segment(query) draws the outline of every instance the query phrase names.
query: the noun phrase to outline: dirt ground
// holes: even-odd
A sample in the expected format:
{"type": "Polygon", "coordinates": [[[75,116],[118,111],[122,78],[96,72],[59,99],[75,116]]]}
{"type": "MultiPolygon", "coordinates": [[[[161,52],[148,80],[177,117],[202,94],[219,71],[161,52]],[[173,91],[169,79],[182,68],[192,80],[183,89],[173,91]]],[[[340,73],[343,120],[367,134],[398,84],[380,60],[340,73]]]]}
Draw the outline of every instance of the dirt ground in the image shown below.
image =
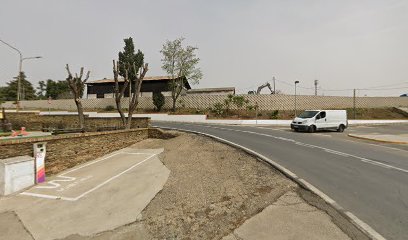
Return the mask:
{"type": "MultiPolygon", "coordinates": [[[[135,144],[131,148],[164,148],[164,152],[160,155],[160,159],[171,172],[169,177],[163,188],[143,211],[141,216],[135,216],[135,222],[125,226],[90,237],[84,237],[76,235],[66,238],[70,240],[96,239],[100,240],[113,239],[220,239],[230,234],[247,220],[277,201],[284,194],[296,192],[302,196],[306,194],[312,204],[327,213],[331,209],[325,209],[325,204],[318,200],[273,168],[241,151],[206,137],[190,134],[180,133],[178,137],[166,140],[160,139],[148,139],[135,144]]],[[[349,223],[333,221],[339,226],[349,223]]]]}
{"type": "Polygon", "coordinates": [[[142,213],[143,219],[148,230],[155,238],[162,239],[218,239],[226,235],[244,222],[248,218],[260,212],[266,207],[274,202],[285,193],[296,188],[296,185],[271,168],[242,152],[204,137],[186,134],[182,135],[169,141],[157,140],[147,140],[135,145],[141,148],[152,148],[164,146],[165,150],[162,161],[171,172],[169,179],[163,189],[153,200],[142,213]]]}

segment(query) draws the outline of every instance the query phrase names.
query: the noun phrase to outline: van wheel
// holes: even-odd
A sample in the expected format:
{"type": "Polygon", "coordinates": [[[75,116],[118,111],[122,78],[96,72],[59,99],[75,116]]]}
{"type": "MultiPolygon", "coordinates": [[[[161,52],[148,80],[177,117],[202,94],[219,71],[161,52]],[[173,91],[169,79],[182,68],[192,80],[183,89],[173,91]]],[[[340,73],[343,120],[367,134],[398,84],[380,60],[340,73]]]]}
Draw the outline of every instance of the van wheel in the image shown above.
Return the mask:
{"type": "Polygon", "coordinates": [[[313,125],[312,124],[309,128],[309,133],[314,133],[316,131],[316,127],[313,125]]]}
{"type": "Polygon", "coordinates": [[[344,132],[345,128],[346,127],[342,124],[340,125],[339,126],[337,130],[339,132],[344,132]]]}

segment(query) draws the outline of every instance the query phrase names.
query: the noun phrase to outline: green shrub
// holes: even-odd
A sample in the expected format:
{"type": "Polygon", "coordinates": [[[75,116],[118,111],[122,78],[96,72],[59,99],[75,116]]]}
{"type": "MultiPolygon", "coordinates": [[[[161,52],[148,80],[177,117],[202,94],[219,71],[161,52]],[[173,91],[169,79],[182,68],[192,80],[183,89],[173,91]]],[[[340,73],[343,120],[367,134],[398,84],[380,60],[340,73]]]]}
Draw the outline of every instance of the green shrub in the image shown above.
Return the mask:
{"type": "Polygon", "coordinates": [[[156,93],[153,93],[153,103],[155,107],[155,108],[157,111],[161,111],[161,110],[165,103],[165,99],[164,95],[160,92],[156,93]]]}
{"type": "Polygon", "coordinates": [[[111,111],[115,110],[115,107],[111,105],[109,105],[105,107],[104,110],[107,111],[111,111]]]}
{"type": "Polygon", "coordinates": [[[252,105],[247,105],[246,108],[247,111],[251,111],[256,110],[256,106],[252,105]]]}
{"type": "Polygon", "coordinates": [[[271,119],[277,119],[278,117],[279,111],[277,110],[275,110],[271,112],[268,114],[268,117],[271,119]]]}
{"type": "Polygon", "coordinates": [[[211,109],[210,107],[210,111],[213,113],[217,116],[222,116],[224,113],[225,112],[224,108],[224,104],[220,103],[216,103],[211,109]]]}

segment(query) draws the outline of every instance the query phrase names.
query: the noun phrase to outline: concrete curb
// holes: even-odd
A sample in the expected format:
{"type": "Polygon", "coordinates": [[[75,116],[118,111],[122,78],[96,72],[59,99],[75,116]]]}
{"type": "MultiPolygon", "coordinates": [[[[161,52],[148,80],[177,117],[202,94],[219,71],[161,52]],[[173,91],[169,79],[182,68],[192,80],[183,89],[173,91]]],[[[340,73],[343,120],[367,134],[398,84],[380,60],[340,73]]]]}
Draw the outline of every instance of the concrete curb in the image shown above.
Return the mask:
{"type": "Polygon", "coordinates": [[[212,138],[220,142],[241,150],[267,163],[276,169],[303,188],[315,194],[324,200],[328,204],[331,206],[344,217],[351,222],[354,226],[371,239],[376,240],[383,240],[387,239],[373,229],[367,224],[350,212],[347,211],[332,199],[317,188],[312,185],[289,170],[272,160],[265,156],[250,149],[240,145],[219,137],[209,134],[201,132],[189,130],[167,127],[157,127],[163,129],[174,130],[196,134],[212,138]]]}
{"type": "Polygon", "coordinates": [[[364,140],[368,140],[378,142],[384,143],[401,144],[408,144],[408,142],[400,141],[396,141],[384,140],[372,138],[354,134],[348,134],[349,137],[351,137],[364,140]]]}

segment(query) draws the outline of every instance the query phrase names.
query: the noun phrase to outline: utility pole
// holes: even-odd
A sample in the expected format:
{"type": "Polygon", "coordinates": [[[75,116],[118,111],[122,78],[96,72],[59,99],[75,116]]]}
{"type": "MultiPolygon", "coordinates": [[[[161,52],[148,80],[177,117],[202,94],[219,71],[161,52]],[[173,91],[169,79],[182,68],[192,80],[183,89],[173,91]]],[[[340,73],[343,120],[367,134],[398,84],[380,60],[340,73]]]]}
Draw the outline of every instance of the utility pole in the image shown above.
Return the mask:
{"type": "Polygon", "coordinates": [[[353,89],[353,118],[356,119],[356,89],[353,89]]]}
{"type": "Polygon", "coordinates": [[[275,85],[276,87],[275,82],[276,80],[274,75],[273,80],[273,94],[277,94],[276,93],[275,85]]]}
{"type": "Polygon", "coordinates": [[[317,96],[317,92],[318,80],[314,80],[315,92],[315,96],[317,96]]]}
{"type": "Polygon", "coordinates": [[[299,82],[300,81],[295,81],[295,118],[297,115],[297,93],[296,89],[297,85],[299,82]]]}

